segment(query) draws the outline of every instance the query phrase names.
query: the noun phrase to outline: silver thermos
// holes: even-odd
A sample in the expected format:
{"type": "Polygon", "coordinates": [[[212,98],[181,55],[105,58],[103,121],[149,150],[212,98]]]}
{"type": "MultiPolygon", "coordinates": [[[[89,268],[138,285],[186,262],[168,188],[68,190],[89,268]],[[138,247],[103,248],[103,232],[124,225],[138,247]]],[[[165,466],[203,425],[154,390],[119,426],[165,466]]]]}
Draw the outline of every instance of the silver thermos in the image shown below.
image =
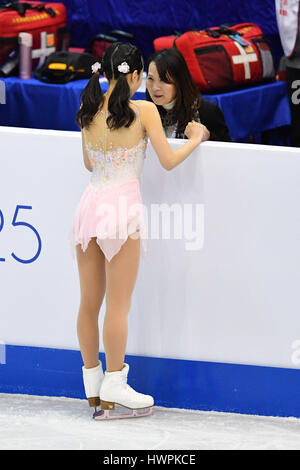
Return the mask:
{"type": "Polygon", "coordinates": [[[19,77],[22,79],[30,79],[32,76],[32,34],[24,32],[20,32],[18,37],[19,41],[20,56],[19,61],[20,59],[19,66],[19,77]]]}

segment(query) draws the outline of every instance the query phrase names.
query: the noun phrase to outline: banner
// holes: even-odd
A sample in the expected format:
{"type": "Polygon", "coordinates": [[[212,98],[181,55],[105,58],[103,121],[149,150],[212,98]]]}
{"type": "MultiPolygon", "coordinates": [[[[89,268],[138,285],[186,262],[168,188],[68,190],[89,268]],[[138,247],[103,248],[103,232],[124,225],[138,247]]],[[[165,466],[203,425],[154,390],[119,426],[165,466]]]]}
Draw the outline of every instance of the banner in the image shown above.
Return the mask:
{"type": "Polygon", "coordinates": [[[293,56],[294,51],[299,30],[299,10],[300,0],[276,0],[276,14],[280,37],[285,56],[289,58],[293,56]]]}

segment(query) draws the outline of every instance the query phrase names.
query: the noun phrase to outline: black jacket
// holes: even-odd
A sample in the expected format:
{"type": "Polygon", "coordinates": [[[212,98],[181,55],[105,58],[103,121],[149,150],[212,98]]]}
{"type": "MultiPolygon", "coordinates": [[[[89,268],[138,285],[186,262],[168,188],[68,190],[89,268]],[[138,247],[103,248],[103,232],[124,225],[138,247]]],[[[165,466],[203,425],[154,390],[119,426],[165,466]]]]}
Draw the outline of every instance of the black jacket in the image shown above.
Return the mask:
{"type": "MultiPolygon", "coordinates": [[[[200,103],[200,107],[194,111],[195,115],[194,119],[199,122],[200,121],[204,125],[205,125],[210,132],[210,141],[218,141],[231,142],[231,138],[222,112],[219,106],[207,100],[202,98],[200,103]]],[[[159,112],[162,120],[163,127],[167,128],[167,127],[173,123],[176,123],[176,117],[173,110],[167,111],[161,106],[157,106],[159,112]]],[[[177,138],[181,138],[186,139],[187,137],[181,131],[176,133],[177,138]]]]}
{"type": "Polygon", "coordinates": [[[198,111],[200,120],[203,125],[205,125],[210,132],[210,141],[218,141],[231,142],[232,140],[230,136],[228,127],[227,126],[222,112],[219,106],[207,100],[202,98],[200,107],[198,111]]]}

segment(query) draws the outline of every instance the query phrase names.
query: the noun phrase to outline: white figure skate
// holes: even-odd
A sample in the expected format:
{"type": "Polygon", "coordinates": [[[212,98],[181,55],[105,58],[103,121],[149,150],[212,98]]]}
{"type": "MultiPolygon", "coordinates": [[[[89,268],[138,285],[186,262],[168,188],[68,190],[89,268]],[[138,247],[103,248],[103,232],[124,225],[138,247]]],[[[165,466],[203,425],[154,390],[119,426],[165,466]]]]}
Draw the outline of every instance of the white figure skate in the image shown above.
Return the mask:
{"type": "Polygon", "coordinates": [[[86,369],[83,365],[82,369],[85,392],[90,407],[95,407],[100,406],[100,389],[104,376],[101,362],[99,362],[99,365],[93,368],[86,369]]]}
{"type": "Polygon", "coordinates": [[[104,378],[100,390],[101,410],[95,412],[93,417],[97,420],[139,417],[149,415],[153,413],[153,409],[154,401],[152,396],[139,393],[132,389],[127,383],[127,377],[129,370],[129,365],[125,363],[123,368],[121,371],[111,372],[105,372],[104,378]]]}

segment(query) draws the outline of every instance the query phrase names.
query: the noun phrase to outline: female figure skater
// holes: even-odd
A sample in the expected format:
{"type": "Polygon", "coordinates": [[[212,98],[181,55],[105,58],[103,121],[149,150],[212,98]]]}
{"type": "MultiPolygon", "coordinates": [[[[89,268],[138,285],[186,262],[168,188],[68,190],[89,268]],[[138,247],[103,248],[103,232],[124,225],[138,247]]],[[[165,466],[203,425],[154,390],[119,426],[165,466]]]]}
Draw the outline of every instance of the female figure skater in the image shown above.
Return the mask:
{"type": "MultiPolygon", "coordinates": [[[[131,303],[131,298],[137,276],[140,256],[140,238],[144,231],[143,215],[135,208],[142,205],[139,182],[139,177],[142,171],[148,136],[163,168],[169,170],[182,162],[201,143],[205,129],[200,123],[190,122],[184,131],[189,139],[185,145],[173,152],[165,136],[156,106],[151,102],[130,100],[141,84],[143,72],[143,57],[135,46],[125,43],[114,43],[106,51],[101,60],[92,66],[93,74],[81,95],[82,104],[75,118],[82,130],[82,147],[85,167],[93,174],[78,204],[70,234],[71,247],[76,251],[80,282],[81,298],[77,324],[78,337],[84,365],[82,369],[84,386],[89,405],[95,408],[94,419],[141,416],[152,412],[154,402],[152,396],[136,392],[127,383],[129,365],[124,363],[127,335],[127,318],[131,303]],[[103,329],[103,340],[106,358],[106,370],[104,375],[99,357],[99,340],[98,317],[104,296],[106,294],[106,311],[103,329]],[[99,82],[100,70],[107,78],[110,84],[107,92],[103,95],[99,82]],[[120,199],[126,200],[127,209],[120,210],[120,199]],[[121,405],[122,414],[116,414],[115,404],[121,405]],[[105,211],[109,212],[110,218],[104,217],[105,211]],[[101,404],[101,411],[96,410],[101,404]]],[[[145,239],[141,245],[145,254],[145,239]]]]}
{"type": "Polygon", "coordinates": [[[185,128],[188,123],[193,120],[200,122],[206,127],[205,131],[204,140],[221,141],[231,141],[230,135],[221,110],[218,106],[202,98],[194,83],[185,61],[181,53],[174,48],[159,50],[151,56],[148,61],[148,72],[146,85],[147,87],[146,94],[147,100],[154,102],[157,106],[162,122],[167,137],[181,138],[185,138],[185,128]]]}

